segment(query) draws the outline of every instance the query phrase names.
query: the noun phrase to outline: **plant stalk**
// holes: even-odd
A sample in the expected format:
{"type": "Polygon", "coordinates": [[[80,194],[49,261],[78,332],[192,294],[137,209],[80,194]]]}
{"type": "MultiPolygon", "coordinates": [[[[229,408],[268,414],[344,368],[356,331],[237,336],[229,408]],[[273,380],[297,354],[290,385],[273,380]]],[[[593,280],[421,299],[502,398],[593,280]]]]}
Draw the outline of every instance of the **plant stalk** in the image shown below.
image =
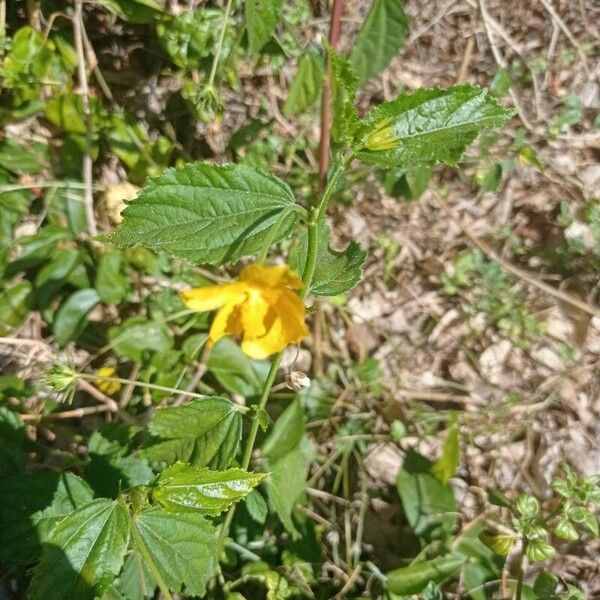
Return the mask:
{"type": "MultiPolygon", "coordinates": [[[[259,402],[256,413],[253,418],[242,460],[242,467],[245,471],[249,467],[260,423],[258,413],[265,409],[272,388],[284,353],[280,352],[274,356],[259,402]]],[[[224,522],[221,528],[217,545],[218,555],[222,551],[223,545],[228,533],[235,514],[236,505],[234,503],[230,508],[227,514],[224,522]]]]}
{"type": "MultiPolygon", "coordinates": [[[[318,152],[319,174],[319,191],[322,192],[325,187],[329,162],[330,140],[332,113],[331,62],[329,55],[327,61],[327,76],[324,83],[323,91],[321,101],[321,107],[320,140],[318,152]]],[[[344,8],[345,0],[334,0],[331,12],[329,39],[329,49],[335,50],[339,40],[341,28],[341,18],[344,8]]]]}
{"type": "MultiPolygon", "coordinates": [[[[303,287],[299,294],[301,299],[305,298],[309,290],[316,268],[318,245],[318,225],[323,218],[336,184],[352,157],[340,162],[328,182],[327,174],[330,145],[331,113],[331,90],[330,61],[329,72],[323,93],[321,108],[321,134],[319,150],[319,165],[320,199],[316,206],[313,206],[308,227],[308,239],[307,258],[303,278],[303,287]]],[[[258,414],[265,409],[272,388],[283,356],[283,351],[274,356],[257,409],[251,425],[242,460],[242,467],[245,471],[249,467],[260,423],[258,414]]],[[[329,40],[330,48],[335,49],[339,38],[342,12],[344,5],[344,0],[334,0],[332,10],[329,40]]],[[[235,514],[235,503],[229,510],[221,528],[217,545],[218,555],[221,552],[235,514]]],[[[227,5],[224,23],[209,81],[209,86],[213,82],[225,28],[231,4],[230,0],[227,5]]]]}
{"type": "Polygon", "coordinates": [[[522,596],[523,581],[524,577],[524,572],[523,565],[526,553],[528,543],[528,539],[523,539],[521,553],[519,558],[518,565],[517,579],[515,593],[515,600],[521,600],[522,596]]]}
{"type": "Polygon", "coordinates": [[[222,25],[217,43],[217,46],[215,52],[207,85],[206,87],[210,88],[213,86],[216,74],[217,68],[221,53],[226,29],[232,5],[232,0],[228,0],[226,6],[222,25]]]}

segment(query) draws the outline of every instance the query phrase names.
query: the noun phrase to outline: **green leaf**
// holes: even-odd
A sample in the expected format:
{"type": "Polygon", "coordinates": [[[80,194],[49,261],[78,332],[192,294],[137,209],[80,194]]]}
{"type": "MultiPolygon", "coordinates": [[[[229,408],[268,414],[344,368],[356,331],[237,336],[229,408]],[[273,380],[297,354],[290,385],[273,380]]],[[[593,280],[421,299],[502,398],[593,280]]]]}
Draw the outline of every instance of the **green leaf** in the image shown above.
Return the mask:
{"type": "MultiPolygon", "coordinates": [[[[313,279],[309,289],[309,293],[316,296],[336,296],[347,292],[353,288],[362,278],[364,264],[368,253],[362,249],[358,243],[352,241],[343,252],[333,250],[330,245],[330,232],[326,223],[321,222],[318,229],[317,264],[313,279]]],[[[291,253],[289,259],[291,267],[302,277],[306,263],[308,241],[306,233],[291,253]]]]}
{"type": "Polygon", "coordinates": [[[553,600],[555,597],[555,593],[558,586],[558,579],[553,573],[546,571],[542,571],[538,573],[533,586],[533,590],[540,600],[553,600]]]}
{"type": "Polygon", "coordinates": [[[430,560],[424,561],[405,567],[399,568],[387,573],[386,589],[395,594],[404,595],[417,594],[422,592],[430,582],[441,583],[451,576],[458,572],[466,560],[466,557],[456,554],[449,554],[430,560]]]}
{"type": "Polygon", "coordinates": [[[383,183],[386,193],[395,198],[402,197],[409,201],[417,200],[424,192],[427,188],[431,175],[431,166],[427,165],[418,165],[420,166],[411,167],[404,169],[390,169],[385,171],[383,175],[383,183]]]}
{"type": "Polygon", "coordinates": [[[384,70],[403,45],[408,31],[408,19],[400,0],[373,0],[370,11],[357,36],[350,54],[350,62],[358,76],[359,82],[362,83],[384,70]]]}
{"type": "Polygon", "coordinates": [[[138,196],[123,212],[123,221],[108,239],[121,246],[143,244],[154,249],[163,250],[195,262],[219,264],[259,252],[266,242],[274,243],[286,236],[295,222],[295,215],[289,212],[294,206],[294,197],[289,187],[276,177],[258,169],[242,164],[220,166],[202,163],[189,163],[178,169],[168,169],[161,176],[150,179],[138,196]]]}
{"type": "Polygon", "coordinates": [[[509,553],[513,545],[518,539],[517,535],[503,534],[490,534],[484,531],[480,534],[479,539],[495,553],[501,556],[507,556],[509,553]]]}
{"type": "Polygon", "coordinates": [[[185,11],[173,18],[163,19],[156,24],[156,30],[157,36],[163,48],[174,64],[182,69],[193,68],[199,68],[203,59],[210,55],[212,38],[216,29],[220,28],[223,15],[220,11],[202,7],[203,10],[185,11]]]}
{"type": "Polygon", "coordinates": [[[173,348],[173,339],[171,331],[164,322],[155,320],[150,321],[140,316],[125,320],[122,324],[110,328],[109,337],[116,353],[121,356],[137,361],[142,362],[146,354],[151,352],[164,353],[173,348]]]}
{"type": "Polygon", "coordinates": [[[567,517],[563,515],[558,522],[554,530],[555,535],[559,537],[570,541],[574,541],[579,539],[579,535],[577,531],[571,522],[567,517]]]}
{"type": "Polygon", "coordinates": [[[152,563],[170,589],[178,593],[184,586],[187,595],[204,596],[207,581],[216,573],[216,541],[215,530],[209,522],[198,513],[173,513],[156,507],[132,517],[132,535],[135,549],[146,563],[152,563]]]}
{"type": "Polygon", "coordinates": [[[40,562],[35,568],[29,591],[30,600],[46,600],[50,598],[61,598],[61,600],[92,600],[103,592],[113,581],[121,569],[129,541],[128,515],[127,510],[122,503],[105,499],[98,499],[79,508],[61,520],[53,530],[44,545],[40,562]]]}
{"type": "Polygon", "coordinates": [[[333,117],[331,129],[332,139],[338,143],[350,143],[354,137],[359,121],[358,113],[355,104],[355,99],[357,87],[357,77],[348,61],[341,55],[330,50],[330,56],[332,72],[332,99],[333,117]]]}
{"type": "Polygon", "coordinates": [[[443,600],[442,593],[439,587],[431,580],[423,592],[423,600],[443,600]]]}
{"type": "Polygon", "coordinates": [[[198,468],[182,463],[177,463],[164,470],[153,484],[151,488],[151,495],[153,502],[172,512],[196,512],[206,515],[217,515],[226,510],[229,506],[243,498],[253,490],[266,475],[262,473],[254,473],[235,468],[224,471],[214,471],[204,468],[198,468]]]}
{"type": "Polygon", "coordinates": [[[401,95],[395,100],[381,104],[367,114],[361,122],[362,139],[357,150],[356,156],[366,162],[389,167],[405,167],[440,163],[456,165],[467,147],[481,131],[503,125],[514,112],[501,106],[485,90],[473,85],[457,85],[445,90],[437,88],[421,89],[409,95],[401,95]]]}
{"type": "Polygon", "coordinates": [[[259,396],[263,389],[269,369],[269,361],[258,361],[249,359],[242,351],[238,344],[226,337],[218,341],[211,350],[207,364],[208,369],[228,392],[248,398],[259,396]]]}
{"type": "Polygon", "coordinates": [[[533,539],[528,542],[525,553],[531,561],[541,561],[552,557],[555,553],[554,547],[546,541],[541,539],[533,539]]]}
{"type": "Polygon", "coordinates": [[[28,302],[30,298],[32,287],[31,283],[27,281],[22,281],[6,289],[0,293],[0,336],[6,335],[13,329],[17,327],[22,323],[29,311],[29,307],[28,302]]]}
{"type": "Polygon", "coordinates": [[[324,65],[322,57],[317,53],[310,50],[300,58],[297,71],[288,91],[288,96],[283,106],[283,112],[286,117],[292,117],[304,111],[316,102],[320,94],[323,87],[324,65]]]}
{"type": "Polygon", "coordinates": [[[54,125],[64,132],[75,134],[85,135],[86,133],[82,101],[80,96],[70,93],[62,93],[53,97],[46,105],[45,114],[46,118],[54,125]]]}
{"type": "Polygon", "coordinates": [[[34,474],[24,474],[3,478],[0,488],[0,562],[23,564],[29,564],[38,558],[42,545],[46,542],[51,531],[58,522],[78,508],[92,501],[93,493],[89,486],[80,478],[70,473],[60,473],[52,471],[39,471],[34,474]]]}
{"type": "Polygon", "coordinates": [[[306,483],[306,477],[309,464],[310,448],[304,439],[298,446],[277,460],[269,464],[270,474],[266,481],[268,498],[271,504],[285,528],[293,539],[298,539],[299,533],[292,520],[292,515],[295,505],[303,495],[306,483]]]}
{"type": "Polygon", "coordinates": [[[156,587],[156,583],[154,578],[143,561],[138,561],[133,553],[129,553],[126,558],[122,570],[118,577],[114,582],[107,590],[102,600],[145,600],[151,596],[156,587]],[[143,576],[143,581],[141,580],[140,571],[143,576]]]}
{"type": "Polygon", "coordinates": [[[123,268],[124,262],[122,253],[118,251],[107,251],[100,259],[98,263],[98,269],[96,274],[95,287],[102,301],[107,304],[118,304],[126,298],[129,290],[129,280],[123,272],[123,268]]]}
{"type": "Polygon", "coordinates": [[[59,308],[53,323],[53,332],[56,340],[59,346],[63,347],[70,341],[77,338],[87,323],[87,315],[100,301],[100,297],[94,288],[86,288],[73,293],[59,308]]]}
{"type": "Polygon", "coordinates": [[[300,399],[296,398],[283,412],[276,421],[269,435],[263,443],[261,449],[263,454],[271,461],[276,461],[295,448],[300,442],[304,434],[305,426],[305,420],[304,411],[300,399]]]}
{"type": "Polygon", "coordinates": [[[0,406],[0,475],[9,474],[22,470],[24,463],[23,453],[25,440],[25,432],[24,425],[19,414],[3,406],[0,406]]]}
{"type": "Polygon", "coordinates": [[[153,0],[100,0],[100,3],[112,13],[127,21],[135,23],[147,23],[153,20],[164,8],[164,2],[157,2],[153,0]]]}
{"type": "Polygon", "coordinates": [[[587,509],[583,507],[574,507],[567,512],[569,518],[576,523],[585,525],[590,532],[596,537],[598,536],[598,524],[593,514],[587,509]]]}
{"type": "Polygon", "coordinates": [[[432,471],[443,484],[447,483],[455,474],[460,462],[460,446],[458,424],[455,416],[448,430],[443,444],[441,458],[432,466],[432,471]]]}
{"type": "Polygon", "coordinates": [[[108,424],[93,433],[88,442],[88,453],[89,461],[85,469],[85,477],[98,496],[109,497],[116,497],[120,491],[135,486],[149,483],[153,479],[154,474],[146,460],[130,453],[130,438],[136,433],[135,429],[130,430],[113,424],[108,424]]]}
{"type": "Polygon", "coordinates": [[[531,519],[539,513],[539,503],[535,497],[529,494],[521,494],[517,499],[515,506],[517,511],[523,518],[527,519],[531,519]]]}
{"type": "Polygon", "coordinates": [[[512,501],[508,497],[498,490],[489,488],[487,491],[488,499],[491,504],[502,507],[511,509],[512,511],[513,505],[512,501]]]}
{"type": "Polygon", "coordinates": [[[553,490],[562,496],[566,498],[570,498],[572,494],[571,489],[567,482],[563,479],[556,479],[552,482],[551,486],[553,490]]]}
{"type": "Polygon", "coordinates": [[[25,236],[19,240],[20,250],[19,257],[9,264],[6,269],[6,276],[10,276],[20,271],[23,271],[36,266],[53,256],[56,252],[58,243],[63,240],[70,239],[71,235],[69,231],[56,225],[50,225],[40,230],[37,234],[30,236],[25,236]]]}
{"type": "Polygon", "coordinates": [[[245,497],[245,506],[251,518],[259,524],[264,524],[268,513],[268,507],[263,497],[258,490],[254,489],[245,497]]]}
{"type": "Polygon", "coordinates": [[[248,38],[249,51],[251,55],[256,55],[269,40],[274,33],[280,18],[283,0],[246,0],[244,4],[245,8],[246,26],[248,38]]]}
{"type": "Polygon", "coordinates": [[[38,174],[43,170],[45,159],[44,155],[47,150],[48,146],[43,145],[39,146],[37,144],[30,148],[21,144],[17,140],[10,138],[6,138],[0,142],[0,166],[8,171],[18,175],[28,174],[33,175],[38,174]]]}
{"type": "Polygon", "coordinates": [[[427,540],[439,538],[447,538],[454,528],[457,520],[456,513],[458,509],[452,487],[448,484],[442,483],[432,472],[432,463],[425,457],[410,449],[407,454],[405,461],[397,479],[397,487],[408,523],[417,536],[423,537],[427,540]]]}
{"type": "Polygon", "coordinates": [[[154,437],[149,441],[144,449],[144,454],[152,461],[158,461],[170,464],[179,460],[190,463],[197,467],[208,466],[219,469],[225,469],[235,456],[241,437],[242,420],[241,414],[235,405],[227,399],[219,397],[207,397],[183,406],[158,409],[153,420],[149,423],[149,430],[154,437]]]}
{"type": "Polygon", "coordinates": [[[82,253],[69,249],[57,250],[53,258],[40,269],[35,280],[35,298],[37,307],[43,309],[50,305],[56,298],[58,294],[67,282],[69,276],[82,259],[82,253]]]}

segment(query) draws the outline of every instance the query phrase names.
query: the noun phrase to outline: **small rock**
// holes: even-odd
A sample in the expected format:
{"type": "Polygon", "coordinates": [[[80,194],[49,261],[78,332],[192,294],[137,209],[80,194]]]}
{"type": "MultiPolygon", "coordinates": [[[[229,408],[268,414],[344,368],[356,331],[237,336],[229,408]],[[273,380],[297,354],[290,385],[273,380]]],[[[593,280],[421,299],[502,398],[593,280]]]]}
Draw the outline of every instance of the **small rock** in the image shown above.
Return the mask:
{"type": "Polygon", "coordinates": [[[532,358],[553,371],[561,371],[565,368],[563,362],[560,357],[554,350],[547,346],[540,347],[537,347],[531,350],[531,354],[532,358]]]}
{"type": "Polygon", "coordinates": [[[502,340],[487,348],[481,355],[479,361],[480,370],[483,376],[491,383],[499,386],[505,383],[504,370],[505,365],[512,348],[512,343],[508,340],[502,340]]]}

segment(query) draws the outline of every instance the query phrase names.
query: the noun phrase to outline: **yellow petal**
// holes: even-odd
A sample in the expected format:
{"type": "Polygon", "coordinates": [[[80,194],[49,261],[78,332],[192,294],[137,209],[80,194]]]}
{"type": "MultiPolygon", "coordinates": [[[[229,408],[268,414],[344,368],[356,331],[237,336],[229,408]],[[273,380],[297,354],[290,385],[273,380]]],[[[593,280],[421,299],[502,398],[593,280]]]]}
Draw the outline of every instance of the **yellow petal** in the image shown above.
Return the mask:
{"type": "Polygon", "coordinates": [[[254,288],[250,288],[246,296],[246,299],[241,306],[241,315],[242,327],[245,338],[250,339],[258,338],[264,336],[267,332],[267,327],[266,320],[270,307],[271,299],[254,288]]]}
{"type": "Polygon", "coordinates": [[[243,268],[240,274],[241,281],[246,282],[248,285],[258,287],[288,287],[299,290],[302,286],[302,282],[298,275],[294,272],[286,265],[265,265],[257,263],[243,268]]]}
{"type": "Polygon", "coordinates": [[[241,311],[241,304],[236,297],[234,300],[227,303],[218,311],[214,319],[209,332],[208,345],[210,348],[222,337],[228,335],[236,335],[242,333],[241,311]]]}
{"type": "MultiPolygon", "coordinates": [[[[99,390],[110,396],[116,394],[121,388],[121,383],[114,381],[108,381],[101,379],[97,379],[94,383],[99,390]]],[[[105,366],[96,370],[95,374],[100,377],[116,377],[116,369],[111,366],[105,366]]]]}
{"type": "Polygon", "coordinates": [[[242,351],[253,359],[261,360],[286,348],[288,344],[286,340],[283,324],[279,317],[275,317],[267,334],[259,338],[243,339],[241,346],[242,351]]]}
{"type": "Polygon", "coordinates": [[[243,283],[237,282],[223,284],[213,285],[187,290],[181,293],[180,296],[185,305],[192,310],[200,312],[204,312],[214,310],[233,300],[242,298],[247,286],[243,283]]]}
{"type": "Polygon", "coordinates": [[[305,309],[303,301],[293,292],[289,290],[283,290],[274,308],[284,323],[288,344],[296,344],[309,335],[309,332],[304,320],[305,314],[305,309]]]}
{"type": "Polygon", "coordinates": [[[299,342],[308,335],[308,330],[304,322],[304,307],[301,300],[292,292],[288,290],[283,290],[266,319],[268,330],[264,336],[254,339],[243,338],[241,347],[244,353],[255,359],[262,359],[281,351],[288,346],[299,342]]]}

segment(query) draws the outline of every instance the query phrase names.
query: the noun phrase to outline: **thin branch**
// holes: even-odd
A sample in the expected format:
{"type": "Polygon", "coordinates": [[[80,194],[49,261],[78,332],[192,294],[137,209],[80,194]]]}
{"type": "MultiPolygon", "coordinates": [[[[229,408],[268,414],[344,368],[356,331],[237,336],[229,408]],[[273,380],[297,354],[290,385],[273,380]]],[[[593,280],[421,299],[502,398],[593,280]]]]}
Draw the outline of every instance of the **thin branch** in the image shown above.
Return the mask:
{"type": "Polygon", "coordinates": [[[106,405],[99,405],[97,406],[85,407],[58,412],[54,412],[46,414],[21,414],[20,416],[23,421],[37,422],[43,420],[55,420],[75,418],[81,418],[90,415],[105,412],[109,412],[110,408],[106,405]]]}
{"type": "MultiPolygon", "coordinates": [[[[330,140],[330,135],[332,115],[332,89],[331,85],[332,75],[332,69],[330,57],[328,58],[327,65],[327,75],[324,85],[321,102],[321,111],[320,140],[318,153],[319,169],[319,191],[321,194],[325,186],[329,162],[330,140]]],[[[341,28],[341,18],[344,8],[344,0],[334,0],[331,15],[329,38],[329,44],[330,50],[335,50],[339,40],[341,28]]]]}
{"type": "Polygon", "coordinates": [[[74,39],[78,65],[78,78],[86,130],[85,143],[85,149],[83,160],[82,174],[84,186],[84,202],[89,235],[95,237],[97,230],[94,213],[92,186],[92,160],[93,124],[89,97],[89,93],[83,37],[83,23],[82,0],[75,0],[75,10],[73,19],[74,39]]]}
{"type": "MultiPolygon", "coordinates": [[[[506,68],[506,63],[497,46],[491,28],[491,17],[484,1],[485,0],[479,0],[479,4],[485,30],[494,58],[498,66],[502,68],[506,68]]],[[[522,106],[519,98],[511,85],[509,92],[514,105],[524,126],[531,131],[535,131],[535,127],[530,121],[525,112],[522,106]]]]}
{"type": "Polygon", "coordinates": [[[552,18],[560,28],[568,39],[570,43],[574,46],[581,60],[585,72],[589,79],[592,77],[587,64],[587,58],[579,43],[577,41],[565,23],[549,1],[550,0],[539,0],[543,5],[552,18]]]}

